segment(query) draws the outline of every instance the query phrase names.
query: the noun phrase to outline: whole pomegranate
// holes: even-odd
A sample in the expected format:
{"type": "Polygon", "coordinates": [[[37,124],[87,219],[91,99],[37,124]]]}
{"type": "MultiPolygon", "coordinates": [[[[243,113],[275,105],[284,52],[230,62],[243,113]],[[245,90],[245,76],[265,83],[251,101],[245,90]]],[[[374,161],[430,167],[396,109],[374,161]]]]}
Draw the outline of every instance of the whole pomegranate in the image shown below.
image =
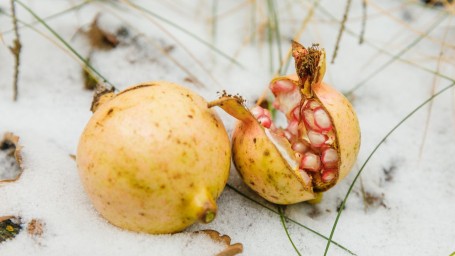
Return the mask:
{"type": "Polygon", "coordinates": [[[328,190],[347,175],[355,162],[360,146],[360,129],[356,115],[349,101],[340,93],[322,81],[325,71],[325,52],[316,45],[307,49],[293,41],[293,55],[295,59],[297,74],[276,78],[271,81],[270,88],[275,97],[273,107],[284,114],[288,125],[283,128],[277,127],[273,122],[269,110],[256,106],[249,112],[238,98],[223,96],[218,101],[218,105],[232,115],[240,120],[237,124],[232,137],[232,151],[234,163],[241,177],[248,186],[268,201],[279,204],[291,204],[312,199],[316,196],[315,192],[322,192],[328,190]]]}
{"type": "Polygon", "coordinates": [[[215,201],[221,193],[228,179],[231,155],[229,139],[222,123],[203,98],[179,85],[161,81],[140,84],[127,89],[115,95],[112,93],[102,96],[98,104],[80,139],[77,152],[77,164],[83,185],[97,211],[112,224],[130,230],[151,233],[174,233],[184,229],[198,220],[207,223],[214,219],[217,209],[215,201]]]}

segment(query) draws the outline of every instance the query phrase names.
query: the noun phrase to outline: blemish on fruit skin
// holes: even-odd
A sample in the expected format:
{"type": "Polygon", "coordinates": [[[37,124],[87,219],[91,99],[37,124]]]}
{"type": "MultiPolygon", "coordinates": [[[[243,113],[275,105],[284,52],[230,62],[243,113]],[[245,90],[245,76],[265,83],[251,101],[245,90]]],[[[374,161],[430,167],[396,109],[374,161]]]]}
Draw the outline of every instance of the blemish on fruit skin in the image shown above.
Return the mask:
{"type": "Polygon", "coordinates": [[[265,150],[263,153],[264,156],[269,156],[270,154],[269,150],[265,150]]]}

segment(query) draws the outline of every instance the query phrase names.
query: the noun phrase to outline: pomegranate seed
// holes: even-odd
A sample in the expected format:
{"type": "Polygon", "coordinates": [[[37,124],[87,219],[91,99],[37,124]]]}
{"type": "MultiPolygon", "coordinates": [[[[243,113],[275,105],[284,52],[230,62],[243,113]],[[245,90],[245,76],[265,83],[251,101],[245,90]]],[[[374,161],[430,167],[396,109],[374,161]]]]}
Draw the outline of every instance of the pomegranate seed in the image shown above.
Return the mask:
{"type": "Polygon", "coordinates": [[[292,135],[289,131],[285,130],[284,133],[284,135],[288,141],[291,141],[292,139],[292,135]]]}
{"type": "Polygon", "coordinates": [[[306,103],[305,108],[307,109],[314,110],[322,106],[316,101],[314,100],[310,100],[306,103]]]}
{"type": "Polygon", "coordinates": [[[258,118],[262,116],[263,114],[264,116],[264,108],[263,108],[259,106],[256,106],[252,108],[250,112],[252,113],[255,118],[258,118]]]}
{"type": "Polygon", "coordinates": [[[336,150],[332,148],[326,148],[322,153],[322,157],[321,155],[322,162],[325,168],[331,169],[332,168],[336,168],[338,164],[338,154],[336,150]]]}
{"type": "Polygon", "coordinates": [[[312,146],[317,147],[321,147],[326,141],[328,137],[326,135],[318,133],[314,131],[309,131],[308,133],[308,137],[310,141],[312,146]]]}
{"type": "Polygon", "coordinates": [[[311,177],[303,170],[299,170],[299,174],[300,174],[303,180],[306,185],[310,184],[311,180],[311,177]]]}
{"type": "Polygon", "coordinates": [[[306,124],[307,128],[311,130],[320,131],[319,127],[315,124],[314,116],[313,111],[309,110],[305,110],[303,113],[304,117],[304,123],[306,124]]]}
{"type": "Polygon", "coordinates": [[[287,129],[290,133],[294,135],[298,135],[298,125],[299,125],[298,121],[294,120],[295,121],[291,121],[288,125],[287,129]]]}
{"type": "Polygon", "coordinates": [[[319,127],[321,130],[328,131],[332,129],[332,126],[330,118],[326,112],[322,107],[318,107],[320,108],[315,109],[314,114],[314,121],[315,125],[319,127]]]}
{"type": "Polygon", "coordinates": [[[270,111],[267,109],[263,109],[263,115],[264,115],[271,119],[272,118],[271,115],[270,111]]]}
{"type": "Polygon", "coordinates": [[[327,183],[328,182],[332,181],[335,177],[335,174],[336,170],[324,170],[322,171],[322,175],[321,177],[322,181],[327,183]]]}
{"type": "Polygon", "coordinates": [[[300,153],[304,153],[308,150],[308,146],[305,142],[301,141],[298,141],[294,143],[291,148],[295,151],[300,153]]]}
{"type": "Polygon", "coordinates": [[[285,80],[279,80],[270,85],[270,89],[274,95],[285,92],[289,92],[293,90],[295,86],[291,81],[285,80]]]}
{"type": "Polygon", "coordinates": [[[272,122],[270,118],[264,115],[262,116],[257,119],[260,124],[264,127],[266,128],[270,128],[272,124],[272,122]]]}
{"type": "Polygon", "coordinates": [[[297,106],[297,108],[296,106],[292,112],[292,117],[296,120],[300,120],[300,113],[301,111],[300,106],[297,106]]]}
{"type": "Polygon", "coordinates": [[[321,165],[319,156],[316,155],[312,153],[306,153],[303,157],[300,166],[300,168],[312,171],[317,171],[319,170],[321,165]]]}

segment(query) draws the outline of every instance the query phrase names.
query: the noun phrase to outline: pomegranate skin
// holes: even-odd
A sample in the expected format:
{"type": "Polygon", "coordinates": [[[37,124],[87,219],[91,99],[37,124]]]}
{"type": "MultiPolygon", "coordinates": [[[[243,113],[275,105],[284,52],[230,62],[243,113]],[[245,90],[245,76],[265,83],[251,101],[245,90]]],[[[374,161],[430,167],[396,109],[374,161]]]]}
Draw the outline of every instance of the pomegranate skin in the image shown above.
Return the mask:
{"type": "Polygon", "coordinates": [[[222,123],[218,117],[208,106],[206,101],[198,95],[176,84],[159,81],[140,84],[129,88],[119,93],[100,105],[88,123],[80,139],[76,158],[80,176],[84,188],[97,211],[112,224],[128,230],[151,233],[174,233],[182,230],[197,221],[210,222],[215,216],[217,208],[215,202],[225,186],[229,175],[231,151],[229,139],[222,123]]]}

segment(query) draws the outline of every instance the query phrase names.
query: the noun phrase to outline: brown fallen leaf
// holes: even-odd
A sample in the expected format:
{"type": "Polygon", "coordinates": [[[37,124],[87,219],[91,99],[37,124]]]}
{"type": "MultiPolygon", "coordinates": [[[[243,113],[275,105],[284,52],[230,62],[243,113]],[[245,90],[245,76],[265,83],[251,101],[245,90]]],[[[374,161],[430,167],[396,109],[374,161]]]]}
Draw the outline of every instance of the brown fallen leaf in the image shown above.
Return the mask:
{"type": "Polygon", "coordinates": [[[17,180],[21,175],[23,171],[22,157],[21,152],[22,146],[19,145],[19,137],[10,132],[6,132],[8,133],[5,133],[2,141],[0,141],[0,150],[4,151],[8,154],[7,155],[15,158],[16,163],[20,170],[19,174],[14,178],[10,179],[5,179],[1,180],[0,178],[0,183],[5,182],[13,182],[17,180]]]}
{"type": "Polygon", "coordinates": [[[240,243],[231,244],[231,238],[227,235],[222,235],[218,232],[214,230],[203,230],[199,231],[195,231],[194,233],[197,234],[204,234],[209,236],[213,241],[221,243],[226,245],[227,247],[222,251],[215,255],[217,256],[233,256],[239,254],[243,252],[243,245],[240,243]]]}
{"type": "Polygon", "coordinates": [[[27,228],[27,232],[33,237],[38,237],[42,235],[44,231],[44,228],[45,224],[42,220],[34,219],[33,219],[28,223],[27,228]]]}
{"type": "Polygon", "coordinates": [[[109,50],[116,47],[119,43],[119,41],[116,35],[112,33],[106,31],[100,28],[98,24],[98,20],[101,14],[97,14],[92,22],[88,31],[87,32],[87,36],[89,40],[92,47],[96,49],[105,50],[109,50]]]}

